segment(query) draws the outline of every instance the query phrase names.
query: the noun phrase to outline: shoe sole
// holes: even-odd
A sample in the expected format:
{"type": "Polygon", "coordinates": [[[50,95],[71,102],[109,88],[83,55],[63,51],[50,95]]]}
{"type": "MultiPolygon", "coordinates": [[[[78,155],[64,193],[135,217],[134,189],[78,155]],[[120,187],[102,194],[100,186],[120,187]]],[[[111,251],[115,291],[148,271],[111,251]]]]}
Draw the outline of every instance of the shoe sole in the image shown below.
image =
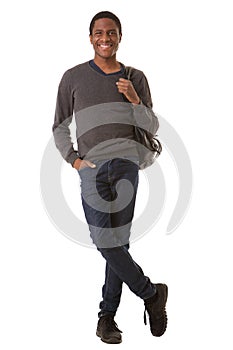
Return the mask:
{"type": "Polygon", "coordinates": [[[162,312],[165,320],[164,328],[159,332],[153,329],[151,329],[151,331],[152,335],[158,337],[162,336],[165,332],[167,327],[167,321],[166,304],[168,296],[168,288],[166,284],[158,284],[157,287],[159,286],[163,287],[163,305],[164,305],[161,311],[157,312],[159,313],[162,312]]]}

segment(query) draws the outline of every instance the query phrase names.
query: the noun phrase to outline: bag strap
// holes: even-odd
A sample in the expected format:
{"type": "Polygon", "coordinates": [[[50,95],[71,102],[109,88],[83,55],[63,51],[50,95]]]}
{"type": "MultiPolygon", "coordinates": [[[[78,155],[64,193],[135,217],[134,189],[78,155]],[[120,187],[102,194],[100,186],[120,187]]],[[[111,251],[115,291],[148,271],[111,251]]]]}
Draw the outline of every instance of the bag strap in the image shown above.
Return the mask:
{"type": "Polygon", "coordinates": [[[130,66],[126,66],[125,69],[126,75],[128,80],[130,80],[132,71],[133,68],[130,66]]]}

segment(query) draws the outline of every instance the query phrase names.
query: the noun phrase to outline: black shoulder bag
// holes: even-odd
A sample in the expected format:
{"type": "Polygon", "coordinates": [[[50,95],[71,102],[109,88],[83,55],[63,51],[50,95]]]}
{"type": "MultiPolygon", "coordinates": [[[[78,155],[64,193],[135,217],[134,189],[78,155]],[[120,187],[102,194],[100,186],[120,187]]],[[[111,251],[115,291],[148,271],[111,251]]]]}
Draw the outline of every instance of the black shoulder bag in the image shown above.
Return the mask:
{"type": "MultiPolygon", "coordinates": [[[[161,154],[162,150],[162,146],[161,143],[157,137],[157,135],[154,135],[149,132],[141,127],[135,125],[134,129],[135,133],[135,138],[138,144],[137,149],[139,157],[139,167],[141,170],[146,168],[154,163],[157,157],[161,154]]],[[[131,67],[126,67],[126,69],[127,79],[130,80],[131,71],[131,67]]],[[[135,119],[134,117],[135,124],[137,124],[135,119]]],[[[147,107],[145,106],[145,108],[149,108],[147,107]]]]}

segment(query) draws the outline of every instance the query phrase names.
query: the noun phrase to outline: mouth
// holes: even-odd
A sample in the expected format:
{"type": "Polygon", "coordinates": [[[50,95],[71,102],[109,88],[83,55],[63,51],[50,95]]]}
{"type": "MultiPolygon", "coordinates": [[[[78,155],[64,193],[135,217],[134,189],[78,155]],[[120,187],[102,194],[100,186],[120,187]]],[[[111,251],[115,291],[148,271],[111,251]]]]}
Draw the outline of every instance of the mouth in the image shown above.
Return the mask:
{"type": "Polygon", "coordinates": [[[99,47],[103,49],[108,49],[112,47],[114,45],[110,43],[106,43],[104,44],[98,44],[98,48],[99,47]]]}

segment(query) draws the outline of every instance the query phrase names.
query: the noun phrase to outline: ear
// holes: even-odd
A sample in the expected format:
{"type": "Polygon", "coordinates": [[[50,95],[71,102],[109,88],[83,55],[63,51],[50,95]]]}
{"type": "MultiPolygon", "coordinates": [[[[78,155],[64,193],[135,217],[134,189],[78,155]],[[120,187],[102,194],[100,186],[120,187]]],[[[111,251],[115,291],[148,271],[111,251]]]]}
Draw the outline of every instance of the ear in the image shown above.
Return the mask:
{"type": "Polygon", "coordinates": [[[90,43],[93,44],[93,39],[92,35],[89,35],[90,43]]]}
{"type": "Polygon", "coordinates": [[[122,34],[120,34],[119,43],[120,43],[122,38],[122,34]]]}

